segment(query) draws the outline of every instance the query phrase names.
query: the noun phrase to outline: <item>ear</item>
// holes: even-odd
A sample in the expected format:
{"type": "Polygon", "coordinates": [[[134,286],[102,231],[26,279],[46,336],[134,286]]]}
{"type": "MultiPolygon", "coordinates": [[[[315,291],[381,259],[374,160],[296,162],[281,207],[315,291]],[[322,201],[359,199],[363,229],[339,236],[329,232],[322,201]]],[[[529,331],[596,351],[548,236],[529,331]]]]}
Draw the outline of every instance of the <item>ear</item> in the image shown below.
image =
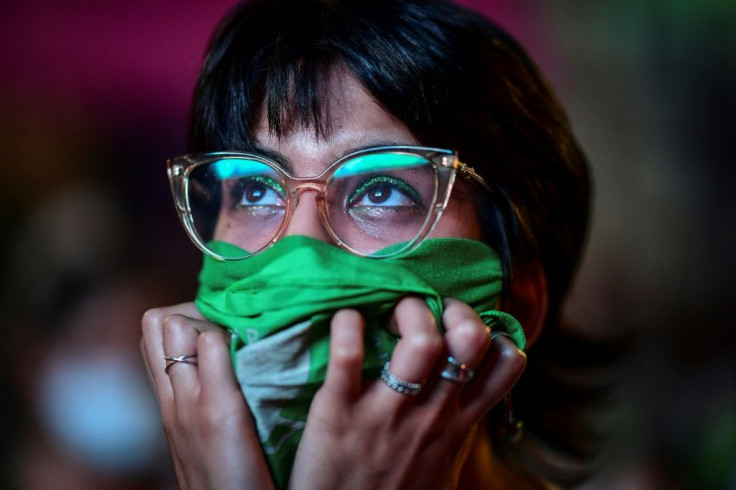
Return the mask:
{"type": "Polygon", "coordinates": [[[516,318],[522,325],[527,338],[527,348],[531,347],[540,335],[545,322],[548,310],[548,300],[546,276],[540,260],[535,260],[521,265],[515,265],[514,272],[510,287],[510,292],[505,303],[505,310],[516,318]]]}

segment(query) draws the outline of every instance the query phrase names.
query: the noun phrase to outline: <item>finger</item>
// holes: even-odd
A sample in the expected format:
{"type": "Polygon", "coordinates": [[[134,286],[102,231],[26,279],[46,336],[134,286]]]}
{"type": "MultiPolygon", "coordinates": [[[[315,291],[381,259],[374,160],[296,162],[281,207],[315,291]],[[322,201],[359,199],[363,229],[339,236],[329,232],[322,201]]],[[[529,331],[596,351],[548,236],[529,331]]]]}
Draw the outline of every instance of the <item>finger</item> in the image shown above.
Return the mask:
{"type": "MultiPolygon", "coordinates": [[[[154,388],[164,396],[170,396],[170,382],[163,371],[165,367],[163,337],[163,324],[165,319],[172,315],[180,315],[199,320],[205,320],[192,301],[168,307],[150,309],[144,313],[141,323],[142,329],[142,338],[144,357],[145,362],[154,381],[154,388]]],[[[213,324],[210,328],[217,328],[213,324]]]]}
{"type": "Polygon", "coordinates": [[[341,309],[334,315],[331,322],[330,341],[330,355],[324,388],[347,400],[353,399],[359,395],[362,389],[362,366],[364,355],[364,334],[365,322],[361,314],[355,310],[341,309]]]}
{"type": "MultiPolygon", "coordinates": [[[[447,298],[444,303],[443,323],[445,327],[445,333],[444,337],[448,355],[456,361],[455,365],[460,364],[464,373],[469,376],[473,376],[473,372],[480,364],[490,344],[490,330],[482,321],[473,309],[463,302],[453,298],[447,298]]],[[[437,391],[438,395],[450,392],[458,392],[465,384],[461,381],[444,378],[437,391]]],[[[438,364],[441,371],[449,362],[443,360],[438,364]]]]}
{"type": "Polygon", "coordinates": [[[390,371],[394,376],[408,383],[423,383],[430,375],[435,364],[443,349],[443,341],[438,329],[433,315],[424,301],[416,297],[407,297],[398,302],[389,323],[394,324],[400,337],[395,349],[391,358],[390,371]]]}
{"type": "Polygon", "coordinates": [[[223,329],[209,329],[199,335],[197,342],[201,411],[205,439],[204,444],[209,448],[203,455],[209,466],[218,470],[210,476],[206,488],[273,488],[272,482],[260,443],[256,427],[251,412],[241,391],[232,365],[229,346],[229,336],[223,329]]]}
{"type": "Polygon", "coordinates": [[[199,356],[198,368],[200,383],[200,420],[203,437],[200,442],[206,449],[202,455],[206,465],[216,471],[209,474],[204,485],[193,485],[193,488],[273,488],[267,465],[252,415],[240,389],[232,366],[228,342],[229,338],[224,331],[210,331],[199,334],[197,345],[199,356]]]}
{"type": "Polygon", "coordinates": [[[216,400],[224,387],[240,392],[233,367],[229,349],[229,338],[224,331],[211,330],[201,333],[197,338],[198,367],[201,386],[202,401],[216,400]]]}
{"type": "Polygon", "coordinates": [[[193,319],[200,320],[205,320],[205,319],[197,308],[194,302],[187,302],[176,305],[164,308],[167,314],[168,315],[179,314],[193,319]]]}
{"type": "MultiPolygon", "coordinates": [[[[178,314],[166,316],[163,323],[163,339],[165,355],[171,357],[193,356],[197,355],[197,340],[200,333],[198,326],[202,322],[178,314]]],[[[199,382],[196,364],[189,362],[176,362],[165,368],[172,387],[176,404],[188,403],[199,395],[199,382]]]]}
{"type": "Polygon", "coordinates": [[[505,396],[509,393],[520,377],[526,365],[526,354],[518,348],[512,340],[504,336],[497,336],[492,339],[490,348],[476,373],[476,379],[467,386],[460,395],[461,405],[466,413],[471,419],[476,420],[483,416],[505,396]]]}
{"type": "Polygon", "coordinates": [[[145,312],[141,321],[142,331],[142,338],[141,342],[144,361],[148,371],[153,381],[153,385],[162,409],[162,411],[169,401],[173,401],[173,393],[170,382],[164,371],[165,362],[164,358],[163,335],[163,322],[167,315],[166,308],[155,308],[145,312]]]}
{"type": "Polygon", "coordinates": [[[206,413],[213,414],[213,425],[217,425],[223,420],[218,414],[226,416],[237,413],[241,413],[250,430],[256,430],[249,408],[246,403],[235,375],[231,359],[229,347],[229,336],[223,331],[206,331],[199,335],[197,344],[200,387],[200,398],[206,413]]]}
{"type": "MultiPolygon", "coordinates": [[[[167,318],[173,315],[184,315],[198,320],[203,318],[193,303],[184,303],[173,306],[148,310],[144,315],[141,322],[142,328],[141,349],[147,371],[154,387],[161,410],[170,451],[175,470],[178,476],[177,480],[182,483],[186,483],[182,463],[174,442],[175,434],[174,429],[177,418],[175,414],[175,399],[171,381],[165,371],[164,324],[167,318]]],[[[212,324],[210,328],[218,328],[212,324]]]]}

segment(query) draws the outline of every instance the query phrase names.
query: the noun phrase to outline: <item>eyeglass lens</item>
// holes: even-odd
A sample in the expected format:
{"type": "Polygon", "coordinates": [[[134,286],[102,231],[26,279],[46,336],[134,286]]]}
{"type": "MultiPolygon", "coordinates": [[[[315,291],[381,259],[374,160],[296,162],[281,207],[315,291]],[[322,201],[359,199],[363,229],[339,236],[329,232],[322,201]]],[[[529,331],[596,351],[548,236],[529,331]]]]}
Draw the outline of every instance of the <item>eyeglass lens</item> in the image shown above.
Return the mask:
{"type": "MultiPolygon", "coordinates": [[[[328,224],[335,235],[349,247],[362,254],[369,255],[394,244],[411,241],[422,231],[435,203],[438,185],[436,168],[426,157],[410,153],[393,151],[358,155],[343,162],[327,180],[324,201],[328,224]]],[[[247,157],[227,157],[196,167],[190,174],[187,191],[194,228],[202,242],[211,247],[211,242],[223,242],[241,248],[245,253],[228,249],[226,256],[234,254],[242,256],[257,252],[267,246],[277,235],[286,217],[289,200],[287,178],[273,166],[247,157]]]]}

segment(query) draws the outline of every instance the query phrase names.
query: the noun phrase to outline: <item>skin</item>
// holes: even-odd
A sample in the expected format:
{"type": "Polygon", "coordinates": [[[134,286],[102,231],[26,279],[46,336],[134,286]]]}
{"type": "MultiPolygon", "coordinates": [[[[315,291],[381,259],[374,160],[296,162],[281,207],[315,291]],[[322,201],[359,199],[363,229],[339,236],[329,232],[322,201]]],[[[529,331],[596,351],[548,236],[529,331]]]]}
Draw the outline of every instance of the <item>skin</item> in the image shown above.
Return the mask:
{"type": "MultiPolygon", "coordinates": [[[[503,336],[490,341],[489,331],[470,307],[452,298],[445,299],[444,336],[440,333],[426,304],[420,298],[407,297],[399,302],[385,327],[401,337],[390,361],[393,375],[410,382],[427,382],[419,396],[411,397],[395,392],[379,380],[361,378],[364,321],[358,312],[348,309],[337,311],[331,322],[330,358],[326,381],[312,403],[290,481],[290,488],[454,488],[458,486],[491,488],[499,484],[499,472],[493,473],[493,464],[474,456],[488,453],[488,441],[478,425],[486,414],[512,387],[524,369],[525,355],[503,336]],[[476,377],[465,385],[438,377],[448,354],[476,371],[476,377]]],[[[252,417],[232,371],[225,331],[204,320],[192,303],[150,310],[143,318],[142,350],[158,397],[180,488],[189,489],[269,488],[273,486],[258,440],[252,417]],[[198,353],[198,365],[178,363],[166,375],[164,357],[198,353]]],[[[318,137],[313,128],[295,126],[280,138],[269,133],[264,114],[254,134],[259,147],[281,154],[293,167],[295,176],[317,176],[333,161],[356,147],[390,144],[419,145],[406,126],[381,108],[352,76],[339,70],[332,76],[330,101],[331,131],[327,137],[318,137]]],[[[460,185],[432,236],[480,238],[480,230],[473,210],[460,185]]],[[[312,191],[303,191],[286,232],[331,241],[320,219],[312,191]]]]}

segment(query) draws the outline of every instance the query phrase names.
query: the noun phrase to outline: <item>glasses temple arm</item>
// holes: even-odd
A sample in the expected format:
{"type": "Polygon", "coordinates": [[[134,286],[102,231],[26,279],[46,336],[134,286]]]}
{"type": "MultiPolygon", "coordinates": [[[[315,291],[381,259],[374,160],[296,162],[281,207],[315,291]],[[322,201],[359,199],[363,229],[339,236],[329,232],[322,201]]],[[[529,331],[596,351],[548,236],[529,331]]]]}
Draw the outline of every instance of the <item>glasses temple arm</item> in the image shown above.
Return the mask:
{"type": "Polygon", "coordinates": [[[460,174],[480,185],[485,189],[492,192],[492,190],[490,186],[480,174],[474,169],[468,165],[458,160],[458,170],[460,174]]]}

